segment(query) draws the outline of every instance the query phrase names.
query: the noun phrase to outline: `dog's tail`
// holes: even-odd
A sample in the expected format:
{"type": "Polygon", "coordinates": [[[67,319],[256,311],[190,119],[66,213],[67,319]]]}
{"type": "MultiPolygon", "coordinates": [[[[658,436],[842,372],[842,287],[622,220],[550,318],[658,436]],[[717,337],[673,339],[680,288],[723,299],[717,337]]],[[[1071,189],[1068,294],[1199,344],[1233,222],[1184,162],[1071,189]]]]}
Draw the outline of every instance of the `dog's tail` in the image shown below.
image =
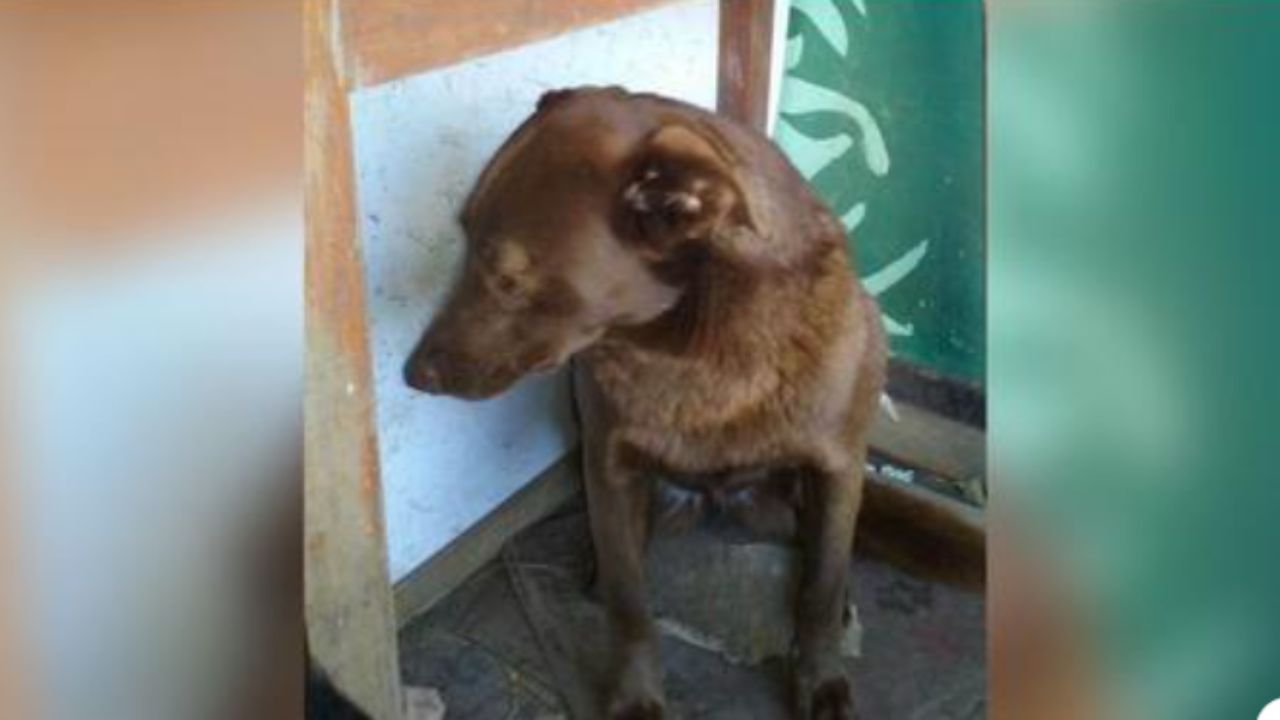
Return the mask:
{"type": "Polygon", "coordinates": [[[862,508],[858,520],[855,550],[860,555],[887,562],[915,575],[970,589],[982,589],[985,585],[986,570],[985,549],[985,522],[980,511],[963,503],[945,498],[930,490],[883,478],[869,472],[864,487],[862,508]]]}

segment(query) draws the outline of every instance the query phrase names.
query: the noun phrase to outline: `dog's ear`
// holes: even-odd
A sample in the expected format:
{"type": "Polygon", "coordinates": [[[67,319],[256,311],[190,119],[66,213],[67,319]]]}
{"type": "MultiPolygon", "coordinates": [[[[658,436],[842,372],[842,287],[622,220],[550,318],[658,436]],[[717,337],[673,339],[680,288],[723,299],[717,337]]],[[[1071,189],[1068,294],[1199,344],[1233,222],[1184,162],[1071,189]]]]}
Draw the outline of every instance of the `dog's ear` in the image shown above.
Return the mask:
{"type": "Polygon", "coordinates": [[[724,243],[726,239],[757,230],[739,174],[739,162],[713,130],[696,124],[674,123],[658,128],[643,141],[621,196],[622,210],[630,219],[643,244],[662,255],[678,246],[690,242],[724,243]]]}
{"type": "Polygon", "coordinates": [[[606,94],[616,96],[626,96],[626,89],[619,85],[601,86],[584,85],[582,86],[549,90],[542,94],[536,104],[536,112],[540,113],[554,108],[572,97],[580,95],[595,95],[606,94]]]}
{"type": "Polygon", "coordinates": [[[543,112],[551,108],[572,96],[575,91],[571,88],[558,89],[546,91],[538,100],[536,106],[536,112],[543,112]]]}

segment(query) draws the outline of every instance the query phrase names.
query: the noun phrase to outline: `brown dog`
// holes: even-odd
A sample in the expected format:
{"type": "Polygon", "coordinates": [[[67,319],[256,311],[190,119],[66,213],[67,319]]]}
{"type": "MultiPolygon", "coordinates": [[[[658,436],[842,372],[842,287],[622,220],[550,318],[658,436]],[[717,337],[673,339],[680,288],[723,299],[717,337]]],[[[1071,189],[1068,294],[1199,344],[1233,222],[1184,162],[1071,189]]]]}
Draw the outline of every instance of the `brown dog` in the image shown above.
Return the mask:
{"type": "Polygon", "coordinates": [[[794,688],[798,718],[851,718],[853,700],[839,654],[849,555],[863,490],[865,435],[884,382],[885,344],[877,307],[852,271],[842,227],[792,166],[765,137],[722,118],[676,101],[614,89],[584,88],[544,95],[536,112],[503,146],[480,177],[460,217],[469,243],[464,275],[405,367],[408,384],[426,391],[479,399],[498,393],[529,372],[554,368],[576,356],[575,388],[583,426],[585,482],[600,586],[614,629],[617,667],[606,715],[611,718],[661,718],[663,703],[655,633],[647,606],[643,562],[658,474],[703,493],[712,501],[733,494],[769,510],[746,518],[772,518],[799,530],[805,557],[797,609],[794,688]],[[799,508],[794,518],[776,510],[799,508]]]}

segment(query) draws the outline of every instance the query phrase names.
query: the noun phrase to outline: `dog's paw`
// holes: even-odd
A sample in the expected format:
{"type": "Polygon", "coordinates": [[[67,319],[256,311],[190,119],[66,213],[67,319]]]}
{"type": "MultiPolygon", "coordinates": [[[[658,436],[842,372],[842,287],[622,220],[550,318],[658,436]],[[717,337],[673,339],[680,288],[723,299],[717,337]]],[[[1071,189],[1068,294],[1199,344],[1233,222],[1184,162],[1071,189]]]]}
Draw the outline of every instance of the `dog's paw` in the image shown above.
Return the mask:
{"type": "Polygon", "coordinates": [[[664,713],[663,705],[655,699],[637,699],[626,701],[616,701],[611,707],[608,714],[609,720],[662,720],[664,713]]]}
{"type": "Polygon", "coordinates": [[[819,685],[813,696],[810,719],[815,720],[853,720],[854,716],[852,695],[848,680],[843,677],[830,679],[819,685]]]}
{"type": "Polygon", "coordinates": [[[794,686],[795,714],[796,720],[851,720],[855,717],[851,685],[843,673],[819,679],[805,673],[797,673],[794,686]]]}
{"type": "Polygon", "coordinates": [[[662,684],[656,656],[651,653],[641,651],[633,654],[623,662],[607,706],[608,710],[606,716],[611,720],[660,720],[664,715],[664,705],[662,684]]]}

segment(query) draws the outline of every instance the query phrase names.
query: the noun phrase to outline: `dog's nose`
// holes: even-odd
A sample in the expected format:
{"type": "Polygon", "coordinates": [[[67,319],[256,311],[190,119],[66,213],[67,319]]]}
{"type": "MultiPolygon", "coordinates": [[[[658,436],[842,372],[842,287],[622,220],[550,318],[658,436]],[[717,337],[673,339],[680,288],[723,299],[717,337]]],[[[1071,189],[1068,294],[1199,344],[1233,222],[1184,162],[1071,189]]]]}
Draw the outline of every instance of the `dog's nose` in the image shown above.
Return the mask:
{"type": "Polygon", "coordinates": [[[412,365],[406,369],[405,378],[407,384],[413,388],[425,392],[432,393],[438,391],[440,386],[440,380],[438,372],[433,368],[420,365],[412,365]]]}
{"type": "Polygon", "coordinates": [[[407,385],[415,389],[429,393],[436,393],[440,391],[442,385],[440,372],[436,365],[427,359],[412,358],[406,365],[404,369],[404,379],[407,385]]]}

